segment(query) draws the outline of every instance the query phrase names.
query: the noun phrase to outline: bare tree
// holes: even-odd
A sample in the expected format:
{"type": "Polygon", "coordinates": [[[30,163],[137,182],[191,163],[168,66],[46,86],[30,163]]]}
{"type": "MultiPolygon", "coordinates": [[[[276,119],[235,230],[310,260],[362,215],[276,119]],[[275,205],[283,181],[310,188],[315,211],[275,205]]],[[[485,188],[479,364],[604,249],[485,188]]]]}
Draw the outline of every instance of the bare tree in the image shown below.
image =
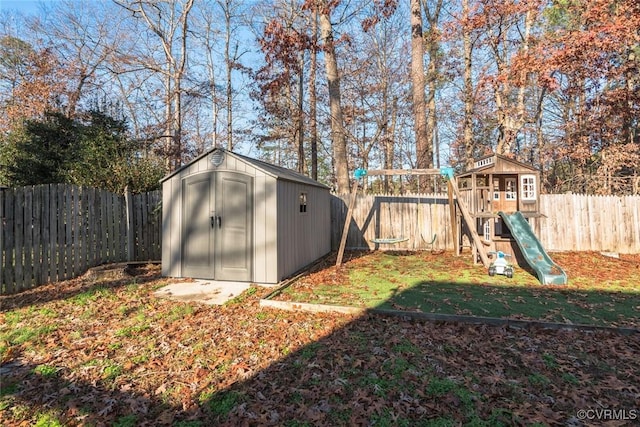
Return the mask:
{"type": "Polygon", "coordinates": [[[202,45],[206,62],[205,66],[207,82],[206,83],[206,90],[210,103],[210,108],[211,144],[214,148],[220,146],[218,129],[218,125],[220,110],[219,106],[220,98],[218,91],[216,72],[216,61],[214,55],[216,47],[216,41],[222,32],[216,27],[217,17],[211,5],[208,2],[201,8],[199,16],[200,21],[199,26],[200,31],[196,34],[202,39],[202,45]]]}
{"type": "Polygon", "coordinates": [[[182,140],[182,97],[183,93],[182,84],[185,73],[188,53],[187,44],[187,37],[189,33],[189,14],[193,6],[193,0],[172,1],[168,0],[145,0],[125,1],[113,0],[119,5],[132,13],[134,18],[141,20],[156,37],[160,43],[164,56],[164,63],[159,63],[150,56],[146,58],[141,58],[144,67],[163,76],[165,95],[165,125],[166,129],[164,151],[166,158],[166,165],[168,170],[175,170],[182,162],[183,149],[182,140]]]}

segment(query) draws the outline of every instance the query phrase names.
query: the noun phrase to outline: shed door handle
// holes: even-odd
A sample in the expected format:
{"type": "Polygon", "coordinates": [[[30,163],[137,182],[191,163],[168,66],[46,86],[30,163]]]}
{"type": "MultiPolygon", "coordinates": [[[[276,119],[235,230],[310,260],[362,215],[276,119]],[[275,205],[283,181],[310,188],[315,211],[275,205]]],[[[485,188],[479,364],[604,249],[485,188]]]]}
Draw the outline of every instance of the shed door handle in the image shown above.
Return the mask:
{"type": "Polygon", "coordinates": [[[221,228],[222,221],[221,216],[216,216],[216,223],[218,228],[221,228]]]}

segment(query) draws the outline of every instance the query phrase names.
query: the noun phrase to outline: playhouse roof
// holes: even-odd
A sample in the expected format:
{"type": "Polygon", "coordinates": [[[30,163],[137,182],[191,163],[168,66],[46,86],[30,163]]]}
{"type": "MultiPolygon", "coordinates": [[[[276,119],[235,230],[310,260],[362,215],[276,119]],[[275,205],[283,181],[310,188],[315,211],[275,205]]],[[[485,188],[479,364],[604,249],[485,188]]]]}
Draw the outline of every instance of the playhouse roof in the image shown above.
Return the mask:
{"type": "Polygon", "coordinates": [[[490,172],[495,173],[505,173],[512,174],[520,171],[527,172],[531,171],[534,172],[538,172],[538,169],[528,164],[523,163],[511,158],[495,153],[494,153],[477,158],[474,162],[474,166],[473,168],[462,173],[460,176],[468,176],[475,173],[486,173],[490,172]]]}
{"type": "Polygon", "coordinates": [[[329,189],[326,185],[322,184],[311,178],[295,171],[285,168],[270,164],[266,162],[241,155],[222,148],[217,147],[209,150],[200,155],[160,180],[163,182],[195,163],[200,161],[215,151],[222,151],[225,155],[230,156],[240,161],[250,165],[270,176],[277,179],[299,183],[329,189]]]}

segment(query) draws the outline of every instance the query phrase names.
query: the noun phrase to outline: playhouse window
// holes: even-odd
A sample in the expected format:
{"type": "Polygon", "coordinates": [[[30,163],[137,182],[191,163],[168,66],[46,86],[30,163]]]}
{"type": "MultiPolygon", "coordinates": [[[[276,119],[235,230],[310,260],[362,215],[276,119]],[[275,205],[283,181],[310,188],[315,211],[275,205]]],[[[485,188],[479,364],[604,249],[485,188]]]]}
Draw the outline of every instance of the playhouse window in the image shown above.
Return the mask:
{"type": "Polygon", "coordinates": [[[306,213],[307,211],[307,193],[305,192],[301,192],[299,198],[299,212],[302,213],[306,213]]]}
{"type": "Polygon", "coordinates": [[[499,181],[498,179],[494,179],[493,184],[493,199],[496,200],[500,200],[499,181]]]}
{"type": "Polygon", "coordinates": [[[514,178],[506,178],[505,181],[506,190],[505,193],[505,199],[508,200],[516,200],[517,198],[516,187],[516,179],[514,178]]]}
{"type": "Polygon", "coordinates": [[[536,184],[534,175],[521,175],[521,196],[522,200],[536,200],[536,184]]]}
{"type": "Polygon", "coordinates": [[[491,240],[491,230],[490,219],[489,219],[484,222],[483,232],[484,236],[483,236],[485,241],[488,242],[492,241],[491,240]]]}

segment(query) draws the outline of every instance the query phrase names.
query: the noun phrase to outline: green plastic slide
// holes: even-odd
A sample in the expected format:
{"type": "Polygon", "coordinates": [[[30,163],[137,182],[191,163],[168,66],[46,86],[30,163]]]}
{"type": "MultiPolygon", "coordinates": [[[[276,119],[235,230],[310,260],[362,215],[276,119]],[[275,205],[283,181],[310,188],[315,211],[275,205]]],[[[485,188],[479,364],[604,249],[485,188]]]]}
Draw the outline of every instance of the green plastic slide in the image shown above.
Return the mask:
{"type": "Polygon", "coordinates": [[[511,231],[513,237],[517,243],[524,257],[528,263],[535,272],[539,280],[542,284],[561,285],[567,284],[568,279],[566,274],[562,268],[552,261],[533,232],[528,222],[520,212],[509,214],[502,212],[497,213],[503,219],[504,223],[511,231]]]}

